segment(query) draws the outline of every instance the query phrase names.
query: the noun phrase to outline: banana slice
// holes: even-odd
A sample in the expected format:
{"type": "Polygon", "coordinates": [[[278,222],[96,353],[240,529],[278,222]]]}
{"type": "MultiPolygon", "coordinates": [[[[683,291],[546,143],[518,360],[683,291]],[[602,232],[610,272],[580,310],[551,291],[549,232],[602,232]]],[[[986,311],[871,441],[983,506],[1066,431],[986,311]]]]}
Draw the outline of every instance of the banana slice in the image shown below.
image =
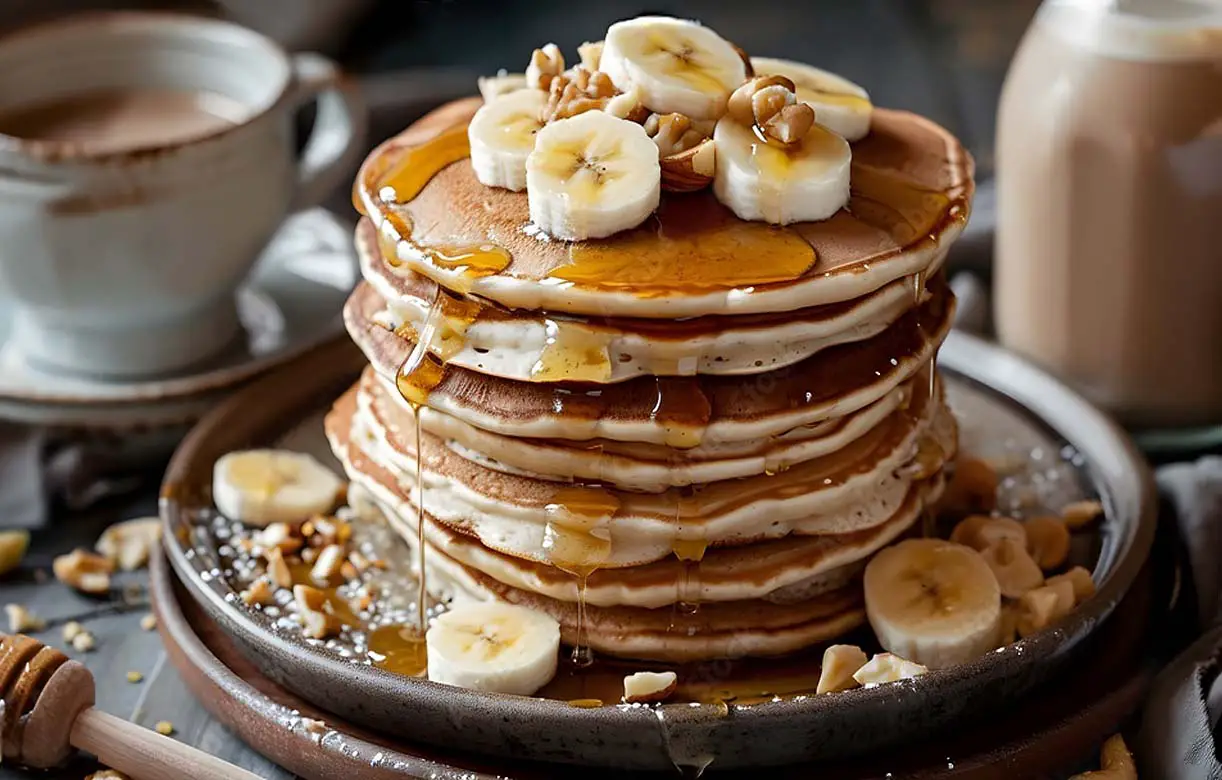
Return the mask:
{"type": "Polygon", "coordinates": [[[334,472],[307,454],[281,450],[249,450],[229,453],[215,463],[213,477],[213,499],[218,510],[224,516],[250,525],[265,526],[271,523],[303,521],[313,515],[330,511],[336,503],[344,483],[334,472]]]}
{"type": "Polygon", "coordinates": [[[426,635],[428,674],[430,680],[484,692],[531,695],[553,678],[556,672],[560,638],[559,624],[549,616],[523,607],[496,602],[467,603],[454,607],[434,620],[426,635]]]}
{"type": "Polygon", "coordinates": [[[802,63],[766,57],[751,57],[751,64],[757,75],[779,75],[791,79],[797,88],[797,99],[810,105],[815,109],[816,121],[850,141],[858,140],[869,133],[873,107],[867,92],[856,84],[836,74],[802,63]]]}
{"type": "Polygon", "coordinates": [[[882,646],[897,655],[937,669],[969,661],[993,649],[999,630],[1001,615],[1001,593],[992,572],[979,553],[965,546],[937,539],[910,539],[878,552],[866,567],[864,585],[867,616],[882,646]]]}
{"type": "Polygon", "coordinates": [[[794,222],[823,220],[833,215],[849,201],[851,148],[845,139],[816,123],[794,148],[786,149],[765,142],[752,128],[725,116],[717,123],[713,137],[717,150],[714,195],[741,219],[782,225],[794,222]]]}
{"type": "Polygon", "coordinates": [[[471,163],[478,179],[483,185],[520,191],[526,187],[526,159],[535,146],[537,133],[543,126],[542,113],[546,106],[547,93],[541,90],[522,89],[495,97],[476,112],[468,127],[471,163]]]}
{"type": "Polygon", "coordinates": [[[511,73],[502,68],[495,76],[478,78],[477,83],[479,91],[485,103],[491,102],[497,97],[520,90],[529,88],[525,73],[511,73]]]}
{"type": "Polygon", "coordinates": [[[637,87],[644,106],[659,114],[680,113],[694,120],[716,119],[724,115],[729,94],[746,80],[746,66],[735,47],[716,33],[696,22],[668,17],[645,16],[612,24],[608,30],[599,59],[599,67],[622,92],[637,87]]]}
{"type": "Polygon", "coordinates": [[[640,125],[599,111],[588,111],[574,117],[550,123],[537,133],[534,149],[526,160],[526,177],[530,218],[535,225],[554,237],[569,240],[604,237],[639,225],[658,207],[660,196],[660,167],[657,147],[640,125]]]}

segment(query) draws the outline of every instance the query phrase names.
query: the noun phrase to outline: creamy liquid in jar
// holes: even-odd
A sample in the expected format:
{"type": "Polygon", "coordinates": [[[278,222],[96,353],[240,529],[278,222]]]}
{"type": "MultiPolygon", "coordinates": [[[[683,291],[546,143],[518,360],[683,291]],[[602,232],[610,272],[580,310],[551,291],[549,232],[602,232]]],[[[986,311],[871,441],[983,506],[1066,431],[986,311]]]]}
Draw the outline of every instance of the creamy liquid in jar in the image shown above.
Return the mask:
{"type": "Polygon", "coordinates": [[[995,311],[1001,343],[1051,370],[1133,427],[1188,427],[1222,423],[1222,0],[1114,0],[1110,2],[1048,1],[1044,4],[1018,50],[1003,89],[998,122],[998,215],[995,270],[995,311]]]}

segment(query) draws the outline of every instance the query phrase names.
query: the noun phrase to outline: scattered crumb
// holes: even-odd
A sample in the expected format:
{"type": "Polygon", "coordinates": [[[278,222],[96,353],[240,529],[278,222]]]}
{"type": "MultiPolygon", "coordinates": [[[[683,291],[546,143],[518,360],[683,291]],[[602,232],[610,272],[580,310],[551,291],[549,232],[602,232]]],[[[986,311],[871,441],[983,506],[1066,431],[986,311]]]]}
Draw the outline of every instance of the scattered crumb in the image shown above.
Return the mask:
{"type": "Polygon", "coordinates": [[[302,725],[307,732],[313,734],[322,734],[328,732],[329,730],[324,721],[307,718],[302,718],[302,725]]]}
{"type": "Polygon", "coordinates": [[[137,671],[128,671],[126,677],[127,681],[130,683],[140,683],[144,678],[143,674],[137,671]]]}
{"type": "Polygon", "coordinates": [[[4,607],[8,617],[9,633],[13,634],[40,631],[46,628],[46,622],[27,609],[23,605],[15,604],[8,604],[4,607]]]}
{"type": "Polygon", "coordinates": [[[157,619],[155,615],[150,613],[142,617],[140,624],[141,628],[145,631],[152,631],[156,629],[158,625],[157,619]]]}
{"type": "Polygon", "coordinates": [[[160,539],[161,525],[160,518],[148,517],[116,523],[105,529],[94,548],[112,564],[125,571],[131,571],[141,568],[147,564],[151,550],[155,548],[160,539]]]}
{"type": "Polygon", "coordinates": [[[86,775],[85,780],[130,780],[128,776],[116,770],[110,769],[106,769],[86,775]]]}
{"type": "Polygon", "coordinates": [[[114,569],[109,559],[79,548],[70,553],[56,557],[53,562],[53,572],[59,581],[81,592],[97,595],[107,593],[110,588],[110,575],[114,569]]]}
{"type": "Polygon", "coordinates": [[[173,734],[175,730],[173,724],[169,721],[160,721],[155,724],[154,729],[156,732],[165,736],[169,736],[173,734]]]}
{"type": "Polygon", "coordinates": [[[78,621],[71,621],[63,626],[62,633],[64,641],[71,642],[80,634],[84,631],[83,627],[78,621]]]}
{"type": "Polygon", "coordinates": [[[95,648],[96,644],[94,637],[90,632],[82,630],[75,635],[71,641],[72,647],[79,652],[90,652],[95,648]]]}
{"type": "Polygon", "coordinates": [[[677,686],[677,676],[674,671],[657,673],[653,672],[638,672],[624,677],[624,695],[623,700],[628,703],[654,703],[664,701],[674,692],[677,686]]]}

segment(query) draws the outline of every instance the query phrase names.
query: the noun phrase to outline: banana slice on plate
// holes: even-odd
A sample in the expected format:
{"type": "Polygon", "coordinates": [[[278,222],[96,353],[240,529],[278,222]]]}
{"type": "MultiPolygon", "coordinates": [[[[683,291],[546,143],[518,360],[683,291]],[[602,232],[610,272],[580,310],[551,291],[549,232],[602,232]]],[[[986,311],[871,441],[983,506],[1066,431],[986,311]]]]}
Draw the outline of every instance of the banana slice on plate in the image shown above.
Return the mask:
{"type": "Polygon", "coordinates": [[[560,639],[559,623],[549,616],[524,607],[496,602],[482,602],[457,606],[437,617],[426,634],[428,676],[430,680],[483,692],[531,695],[553,678],[556,672],[560,639]]]}
{"type": "Polygon", "coordinates": [[[599,59],[599,69],[608,75],[617,88],[625,92],[635,87],[644,106],[659,114],[680,113],[694,120],[717,119],[724,113],[729,94],[746,80],[746,65],[735,47],[716,33],[696,22],[668,17],[645,16],[612,24],[608,30],[599,59]]]}
{"type": "Polygon", "coordinates": [[[574,117],[550,123],[536,134],[534,149],[526,160],[526,180],[531,221],[553,237],[569,240],[604,237],[639,225],[657,208],[660,198],[660,167],[657,146],[640,125],[599,111],[588,111],[574,117]]]}
{"type": "Polygon", "coordinates": [[[751,64],[757,75],[779,75],[789,78],[797,86],[796,95],[798,100],[809,104],[815,109],[816,121],[850,141],[858,140],[869,133],[873,107],[867,92],[856,84],[836,74],[802,63],[768,57],[751,57],[751,64]]]}
{"type": "Polygon", "coordinates": [[[213,500],[219,512],[227,518],[251,525],[264,526],[276,522],[294,522],[303,521],[316,514],[327,512],[334,508],[344,483],[335,473],[310,455],[291,451],[263,449],[232,452],[220,458],[213,468],[213,500]]]}
{"type": "Polygon", "coordinates": [[[495,97],[476,112],[468,127],[471,164],[479,181],[484,185],[518,191],[526,187],[526,160],[535,146],[537,132],[545,125],[541,117],[547,101],[547,93],[541,90],[522,89],[495,97]]]}
{"type": "Polygon", "coordinates": [[[815,221],[829,218],[849,201],[851,148],[843,137],[817,124],[813,125],[804,137],[789,149],[766,142],[756,130],[727,116],[718,121],[713,136],[717,152],[713,194],[741,219],[782,225],[802,221],[815,221]]]}
{"type": "Polygon", "coordinates": [[[980,657],[994,647],[1001,620],[1001,596],[998,584],[991,570],[979,553],[965,546],[938,539],[909,539],[882,550],[866,565],[864,587],[867,616],[881,645],[890,652],[934,669],[944,668],[980,657]]]}

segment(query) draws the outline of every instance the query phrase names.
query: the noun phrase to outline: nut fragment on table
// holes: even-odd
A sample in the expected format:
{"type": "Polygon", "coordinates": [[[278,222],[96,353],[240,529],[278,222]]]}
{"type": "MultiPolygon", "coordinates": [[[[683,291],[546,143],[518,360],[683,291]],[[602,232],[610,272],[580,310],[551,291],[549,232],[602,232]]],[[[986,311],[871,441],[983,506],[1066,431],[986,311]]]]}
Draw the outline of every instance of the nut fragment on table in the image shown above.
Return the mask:
{"type": "Polygon", "coordinates": [[[899,657],[890,653],[880,653],[875,655],[864,665],[853,674],[854,680],[863,686],[869,687],[916,677],[924,674],[929,671],[925,666],[899,657]]]}
{"type": "Polygon", "coordinates": [[[0,576],[8,573],[19,567],[27,551],[29,542],[29,532],[24,530],[8,530],[0,532],[0,576]]]}
{"type": "Polygon", "coordinates": [[[126,677],[127,681],[134,684],[142,682],[144,678],[143,674],[140,672],[132,670],[127,672],[126,677]]]}
{"type": "Polygon", "coordinates": [[[628,703],[655,703],[663,701],[673,694],[677,687],[677,676],[675,672],[638,672],[624,677],[624,701],[628,703]]]}
{"type": "Polygon", "coordinates": [[[1103,514],[1103,506],[1098,500],[1081,500],[1069,504],[1062,508],[1061,513],[1062,518],[1071,530],[1077,530],[1090,524],[1103,514]]]}
{"type": "Polygon", "coordinates": [[[154,614],[150,613],[143,616],[140,622],[141,629],[145,631],[152,631],[156,629],[158,625],[157,619],[154,614]]]}
{"type": "Polygon", "coordinates": [[[63,640],[67,642],[71,642],[80,634],[84,631],[82,624],[76,621],[70,621],[63,626],[62,631],[63,640]]]}
{"type": "Polygon", "coordinates": [[[90,652],[95,649],[96,645],[95,637],[88,631],[83,630],[73,636],[71,642],[72,648],[79,652],[90,652]]]}
{"type": "Polygon", "coordinates": [[[860,647],[853,645],[838,644],[829,646],[823,654],[819,680],[817,684],[816,693],[820,694],[843,691],[858,687],[860,683],[855,679],[854,674],[868,663],[868,658],[860,647]]]}
{"type": "Polygon", "coordinates": [[[1121,734],[1115,734],[1105,741],[1101,751],[1101,769],[1075,775],[1069,780],[1137,780],[1138,775],[1134,759],[1121,734]]]}
{"type": "Polygon", "coordinates": [[[110,576],[114,568],[113,564],[105,557],[79,548],[70,553],[56,557],[53,562],[53,571],[56,578],[61,582],[81,592],[92,594],[101,594],[110,591],[110,576]]]}
{"type": "Polygon", "coordinates": [[[95,549],[115,566],[124,571],[133,571],[147,565],[151,553],[160,540],[162,524],[159,518],[149,517],[119,522],[108,527],[99,538],[95,545],[95,549]]]}
{"type": "Polygon", "coordinates": [[[8,619],[9,633],[14,634],[40,631],[46,628],[46,621],[38,617],[32,612],[22,605],[10,603],[5,606],[5,610],[8,619]]]}
{"type": "Polygon", "coordinates": [[[165,736],[169,736],[173,734],[175,730],[172,722],[164,720],[156,723],[153,729],[158,733],[165,736]]]}

